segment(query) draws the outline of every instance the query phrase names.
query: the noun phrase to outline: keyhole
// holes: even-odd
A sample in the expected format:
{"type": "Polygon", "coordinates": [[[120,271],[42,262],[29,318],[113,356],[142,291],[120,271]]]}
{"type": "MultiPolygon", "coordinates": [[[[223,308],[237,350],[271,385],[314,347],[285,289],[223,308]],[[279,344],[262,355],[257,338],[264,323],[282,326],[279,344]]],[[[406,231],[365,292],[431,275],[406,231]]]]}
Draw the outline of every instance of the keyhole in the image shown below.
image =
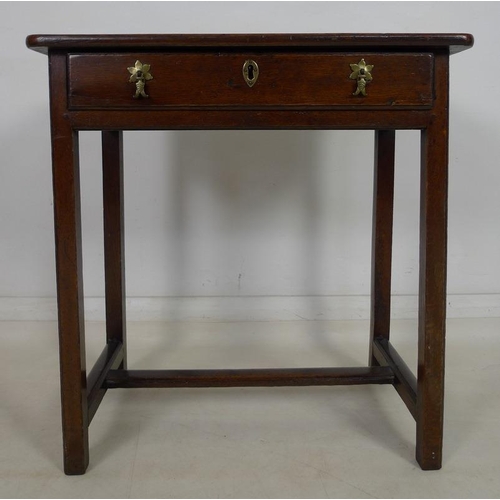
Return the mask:
{"type": "Polygon", "coordinates": [[[259,76],[259,68],[256,62],[252,60],[246,60],[244,64],[242,69],[243,77],[248,86],[251,87],[256,83],[259,76]]]}

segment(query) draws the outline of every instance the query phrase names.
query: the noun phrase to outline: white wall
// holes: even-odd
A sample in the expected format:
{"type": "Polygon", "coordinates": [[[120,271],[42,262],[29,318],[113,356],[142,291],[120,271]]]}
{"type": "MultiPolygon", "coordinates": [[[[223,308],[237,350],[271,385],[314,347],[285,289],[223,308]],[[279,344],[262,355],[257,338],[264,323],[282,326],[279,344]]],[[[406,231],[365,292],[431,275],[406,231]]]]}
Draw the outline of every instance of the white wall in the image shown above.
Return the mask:
{"type": "MultiPolygon", "coordinates": [[[[470,32],[476,37],[475,47],[451,58],[449,261],[448,291],[452,294],[492,294],[500,292],[500,92],[500,67],[498,63],[500,3],[434,3],[253,2],[55,3],[1,3],[0,8],[0,51],[2,64],[0,196],[0,297],[52,297],[55,293],[48,107],[47,57],[25,49],[24,38],[31,33],[130,33],[347,32],[470,32]]],[[[373,132],[257,132],[185,132],[125,133],[127,295],[132,296],[364,295],[369,293],[373,132]]],[[[418,171],[419,133],[398,132],[394,275],[395,294],[416,294],[418,279],[418,171]]],[[[100,152],[100,134],[84,132],[81,136],[85,293],[89,296],[103,296],[100,152]]]]}

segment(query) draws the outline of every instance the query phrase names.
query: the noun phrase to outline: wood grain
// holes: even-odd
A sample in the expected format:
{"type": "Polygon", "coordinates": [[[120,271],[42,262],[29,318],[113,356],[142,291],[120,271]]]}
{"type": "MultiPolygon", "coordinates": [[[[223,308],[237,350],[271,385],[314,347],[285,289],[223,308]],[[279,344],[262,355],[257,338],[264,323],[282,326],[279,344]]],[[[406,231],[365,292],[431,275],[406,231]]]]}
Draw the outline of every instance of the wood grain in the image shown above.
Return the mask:
{"type": "Polygon", "coordinates": [[[369,366],[375,366],[379,363],[373,354],[373,341],[377,338],[389,339],[390,330],[391,308],[392,245],[393,225],[394,193],[395,130],[380,130],[375,132],[375,154],[373,198],[372,249],[371,305],[370,320],[369,366]]]}
{"type": "Polygon", "coordinates": [[[352,71],[349,64],[360,62],[360,53],[331,54],[303,53],[227,53],[217,52],[201,54],[163,54],[139,52],[122,54],[72,54],[69,59],[70,82],[69,101],[71,109],[90,108],[126,108],[130,109],[173,108],[241,108],[245,109],[331,107],[335,106],[396,108],[429,107],[433,99],[433,54],[386,54],[367,52],[362,55],[368,64],[374,65],[372,72],[373,80],[367,86],[367,96],[355,95],[356,81],[348,78],[352,71]],[[151,65],[152,80],[147,82],[146,89],[149,98],[133,98],[136,86],[130,82],[128,68],[137,60],[151,65]],[[243,64],[248,59],[255,59],[259,67],[259,78],[251,89],[244,80],[242,72],[243,64]]]}
{"type": "Polygon", "coordinates": [[[66,90],[67,58],[63,55],[55,54],[50,56],[49,62],[53,181],[56,260],[58,315],[59,341],[60,347],[62,424],[63,430],[64,468],[66,475],[84,474],[89,462],[88,437],[88,423],[85,350],[82,259],[81,222],[78,135],[71,127],[66,115],[66,90]]]}
{"type": "Polygon", "coordinates": [[[120,342],[123,347],[123,360],[120,367],[125,369],[127,364],[126,347],[126,305],[125,272],[124,225],[124,190],[123,167],[123,143],[121,131],[102,131],[103,168],[103,209],[105,285],[106,321],[106,342],[120,342]]]}
{"type": "Polygon", "coordinates": [[[352,48],[359,50],[376,49],[395,50],[411,50],[419,52],[429,50],[447,50],[452,54],[471,47],[474,42],[473,36],[469,34],[449,34],[369,33],[346,34],[338,33],[310,33],[295,34],[286,34],[121,34],[112,35],[106,34],[58,35],[34,34],[27,37],[26,42],[28,47],[43,53],[53,50],[104,50],[108,51],[156,49],[160,51],[176,49],[229,48],[249,48],[272,49],[303,48],[309,50],[313,48],[325,48],[329,50],[352,48]]]}
{"type": "Polygon", "coordinates": [[[111,370],[106,379],[107,388],[134,388],[215,387],[256,387],[289,386],[344,385],[375,384],[392,384],[394,380],[392,369],[388,367],[354,367],[352,368],[300,368],[286,369],[194,370],[111,370]]]}
{"type": "Polygon", "coordinates": [[[418,347],[417,445],[417,459],[423,470],[441,469],[442,459],[444,397],[445,325],[446,317],[447,227],[448,173],[448,108],[449,58],[448,54],[438,54],[436,58],[436,100],[433,120],[427,128],[422,131],[421,146],[420,245],[418,347]]]}
{"type": "Polygon", "coordinates": [[[264,111],[248,110],[210,110],[206,109],[188,110],[164,110],[151,109],[147,110],[109,110],[105,113],[98,110],[78,111],[67,112],[72,126],[78,130],[254,130],[358,130],[383,128],[406,129],[424,129],[433,117],[431,110],[359,110],[310,110],[306,111],[288,110],[268,110],[264,111]]]}

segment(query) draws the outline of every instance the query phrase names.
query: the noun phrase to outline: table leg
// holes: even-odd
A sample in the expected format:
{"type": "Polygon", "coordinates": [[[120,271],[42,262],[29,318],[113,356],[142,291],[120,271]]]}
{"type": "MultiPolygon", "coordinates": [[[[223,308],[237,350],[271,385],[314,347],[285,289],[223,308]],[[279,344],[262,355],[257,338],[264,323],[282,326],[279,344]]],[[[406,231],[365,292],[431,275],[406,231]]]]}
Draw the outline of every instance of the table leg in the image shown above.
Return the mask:
{"type": "Polygon", "coordinates": [[[106,342],[117,341],[123,344],[124,356],[120,368],[126,369],[126,302],[124,256],[124,221],[123,156],[122,131],[102,131],[103,166],[103,199],[104,233],[105,285],[106,309],[106,342]]]}
{"type": "Polygon", "coordinates": [[[82,263],[79,163],[78,152],[78,134],[71,127],[66,117],[66,56],[53,53],[49,59],[51,80],[51,125],[56,256],[58,318],[60,353],[62,417],[64,456],[64,469],[66,474],[84,474],[89,460],[88,437],[87,383],[86,376],[82,263]]]}
{"type": "Polygon", "coordinates": [[[393,220],[395,136],[395,130],[376,130],[375,135],[374,195],[373,202],[372,258],[371,305],[371,312],[369,362],[370,367],[379,365],[373,353],[373,343],[376,338],[382,338],[389,341],[391,301],[391,275],[393,220]]]}
{"type": "Polygon", "coordinates": [[[421,161],[420,268],[419,299],[417,421],[417,444],[416,457],[422,469],[432,470],[441,468],[442,458],[443,426],[444,370],[446,302],[447,215],[448,161],[448,54],[436,55],[435,64],[435,113],[429,125],[422,133],[421,161]]]}

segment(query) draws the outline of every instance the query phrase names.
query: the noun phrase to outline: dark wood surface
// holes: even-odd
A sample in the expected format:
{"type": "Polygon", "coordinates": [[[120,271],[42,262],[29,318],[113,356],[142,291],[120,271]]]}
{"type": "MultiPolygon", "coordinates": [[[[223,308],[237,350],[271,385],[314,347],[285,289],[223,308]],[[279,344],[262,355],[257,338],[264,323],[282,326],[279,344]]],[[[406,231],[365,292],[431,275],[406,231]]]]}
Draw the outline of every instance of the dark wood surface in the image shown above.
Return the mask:
{"type": "Polygon", "coordinates": [[[392,369],[394,376],[394,386],[396,390],[414,418],[417,419],[417,381],[413,373],[387,338],[380,337],[375,339],[372,344],[372,354],[379,366],[387,366],[392,369]]]}
{"type": "Polygon", "coordinates": [[[375,366],[379,363],[373,354],[373,343],[375,339],[380,338],[389,339],[391,312],[392,243],[393,226],[395,149],[395,130],[378,130],[375,134],[375,155],[374,174],[372,228],[371,296],[369,366],[375,366]]]}
{"type": "Polygon", "coordinates": [[[121,131],[102,131],[103,170],[103,217],[104,239],[105,296],[106,306],[106,342],[118,342],[122,344],[123,352],[123,359],[120,367],[125,369],[127,364],[126,347],[126,300],[125,277],[124,218],[124,189],[123,166],[123,135],[121,131]]]}
{"type": "Polygon", "coordinates": [[[27,38],[28,47],[49,53],[52,148],[64,461],[66,474],[84,474],[89,460],[88,427],[108,388],[155,387],[212,387],[289,385],[392,384],[417,421],[416,456],[422,469],[439,469],[442,463],[446,289],[446,269],[449,54],[472,46],[473,38],[469,35],[304,34],[298,35],[34,35],[27,38]],[[180,130],[237,129],[372,129],[376,131],[372,265],[372,292],[369,365],[365,367],[238,370],[174,370],[130,371],[126,369],[123,164],[122,130],[154,130],[158,129],[180,130]],[[389,341],[395,133],[396,128],[422,130],[418,355],[417,380],[389,341]],[[103,130],[104,247],[106,306],[106,346],[86,381],[78,140],[78,130],[103,130]],[[133,100],[134,86],[128,83],[127,67],[147,55],[154,78],[146,87],[151,96],[148,100],[133,100]],[[356,82],[348,79],[347,52],[375,65],[366,97],[352,96],[356,82]],[[242,57],[258,57],[262,62],[258,81],[253,88],[246,87],[241,78],[242,57]],[[212,81],[202,84],[213,67],[218,71],[212,81]],[[295,81],[288,77],[298,68],[300,77],[295,81]],[[330,74],[336,85],[330,86],[330,74]]]}
{"type": "Polygon", "coordinates": [[[66,95],[67,59],[64,54],[52,55],[49,61],[52,152],[56,261],[59,341],[60,347],[62,420],[63,426],[64,467],[66,475],[85,473],[89,461],[88,440],[88,424],[83,294],[81,222],[78,140],[77,132],[73,130],[66,115],[67,106],[66,95]]]}
{"type": "Polygon", "coordinates": [[[117,369],[123,366],[124,356],[124,346],[121,342],[113,341],[108,341],[99,357],[93,367],[88,376],[87,382],[88,388],[87,402],[88,408],[88,424],[90,424],[107,390],[105,382],[108,372],[112,369],[117,369]]]}
{"type": "Polygon", "coordinates": [[[394,384],[394,376],[391,367],[376,367],[328,368],[259,369],[234,369],[210,370],[113,370],[109,372],[106,381],[107,388],[130,388],[217,387],[262,387],[285,386],[349,385],[372,384],[394,384]]]}
{"type": "Polygon", "coordinates": [[[442,54],[436,56],[435,66],[436,80],[436,99],[434,108],[433,119],[427,128],[422,131],[421,150],[420,219],[420,262],[419,285],[418,352],[417,429],[417,460],[422,468],[430,470],[440,468],[442,463],[443,424],[444,400],[444,380],[447,260],[448,151],[448,131],[449,59],[448,55],[442,54]]]}
{"type": "Polygon", "coordinates": [[[424,129],[432,118],[432,110],[375,110],[371,109],[355,110],[264,110],[163,110],[152,109],[148,110],[109,110],[105,113],[96,110],[72,111],[67,114],[74,130],[255,130],[359,130],[384,128],[405,129],[424,129]]]}
{"type": "Polygon", "coordinates": [[[187,108],[208,107],[219,109],[231,107],[241,109],[332,107],[430,107],[433,99],[433,54],[396,54],[367,52],[362,55],[367,64],[374,65],[372,82],[368,84],[367,96],[355,95],[356,81],[349,78],[352,71],[350,64],[357,64],[361,58],[359,53],[326,54],[308,53],[272,53],[260,54],[253,52],[234,53],[220,52],[181,54],[164,54],[139,52],[119,54],[74,54],[69,57],[70,82],[69,99],[70,108],[119,108],[146,109],[162,107],[171,108],[187,108]],[[151,65],[152,80],[147,82],[146,88],[149,98],[132,99],[136,86],[130,83],[127,68],[134,65],[136,59],[151,65]],[[244,62],[249,59],[255,60],[259,68],[259,76],[254,86],[249,87],[244,80],[242,70],[244,62]]]}
{"type": "Polygon", "coordinates": [[[102,35],[97,34],[67,35],[63,34],[55,35],[34,34],[27,37],[26,42],[28,47],[46,54],[50,50],[99,50],[109,52],[124,50],[143,51],[153,49],[157,50],[211,48],[230,47],[235,49],[246,48],[257,48],[267,49],[276,47],[283,48],[325,48],[329,50],[340,50],[350,47],[360,50],[400,49],[418,52],[429,50],[446,50],[453,54],[471,47],[474,41],[471,34],[413,34],[403,33],[399,34],[375,33],[345,34],[318,34],[314,33],[286,34],[135,34],[102,35]]]}

